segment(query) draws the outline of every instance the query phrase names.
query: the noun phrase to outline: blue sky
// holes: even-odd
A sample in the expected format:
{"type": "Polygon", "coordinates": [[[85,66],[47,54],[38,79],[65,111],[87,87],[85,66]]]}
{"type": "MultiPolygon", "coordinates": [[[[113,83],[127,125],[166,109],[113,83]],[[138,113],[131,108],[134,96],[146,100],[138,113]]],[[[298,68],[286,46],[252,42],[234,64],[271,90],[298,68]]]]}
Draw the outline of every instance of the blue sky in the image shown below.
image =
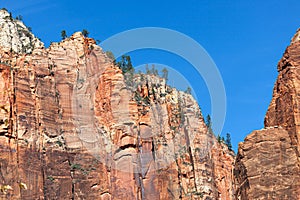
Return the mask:
{"type": "MultiPolygon", "coordinates": [[[[236,150],[238,142],[243,141],[244,137],[253,130],[262,128],[265,114],[272,96],[272,89],[277,76],[276,66],[295,31],[300,27],[300,2],[295,0],[285,1],[232,1],[190,0],[184,1],[170,0],[160,1],[156,0],[146,1],[119,1],[113,0],[107,1],[91,0],[87,1],[49,0],[29,0],[25,1],[9,0],[1,1],[2,6],[12,12],[14,16],[21,15],[26,25],[32,27],[33,33],[40,38],[48,46],[51,41],[60,41],[60,30],[66,30],[69,35],[76,31],[86,29],[90,32],[90,36],[102,41],[115,34],[129,29],[148,26],[169,28],[183,33],[191,37],[203,46],[210,55],[218,67],[225,83],[227,98],[227,115],[222,135],[225,136],[227,132],[231,133],[233,146],[236,150]]],[[[162,63],[180,71],[190,83],[195,92],[200,96],[198,100],[205,116],[210,112],[210,98],[202,79],[197,77],[186,61],[172,54],[156,50],[147,50],[130,53],[135,66],[145,63],[162,63]]],[[[183,90],[185,85],[179,85],[183,90]]]]}

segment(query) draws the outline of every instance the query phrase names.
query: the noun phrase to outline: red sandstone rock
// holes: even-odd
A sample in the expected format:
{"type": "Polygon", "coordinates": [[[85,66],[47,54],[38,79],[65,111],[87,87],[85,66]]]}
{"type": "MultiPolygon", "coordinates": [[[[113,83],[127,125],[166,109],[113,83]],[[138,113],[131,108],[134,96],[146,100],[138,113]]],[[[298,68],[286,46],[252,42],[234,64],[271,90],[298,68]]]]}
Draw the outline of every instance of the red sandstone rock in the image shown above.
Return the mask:
{"type": "Polygon", "coordinates": [[[278,70],[279,74],[273,90],[273,97],[267,112],[265,119],[265,129],[259,131],[255,131],[246,137],[245,141],[239,145],[239,149],[235,165],[234,174],[236,188],[235,199],[300,199],[299,151],[300,145],[299,141],[300,133],[299,125],[300,121],[299,111],[300,77],[299,79],[300,57],[300,52],[299,29],[292,41],[291,45],[287,48],[282,58],[278,64],[278,70]]]}
{"type": "Polygon", "coordinates": [[[282,128],[269,128],[259,131],[255,131],[246,137],[245,142],[240,144],[234,171],[236,186],[236,199],[290,199],[299,199],[300,195],[299,191],[300,185],[300,171],[298,163],[298,157],[292,144],[287,131],[282,128]]]}
{"type": "Polygon", "coordinates": [[[150,75],[136,75],[132,78],[138,84],[137,88],[127,87],[122,73],[96,44],[93,39],[83,37],[82,33],[77,33],[59,43],[52,43],[48,49],[38,46],[33,47],[31,54],[22,54],[22,52],[8,52],[6,48],[0,49],[0,90],[0,126],[0,185],[9,184],[13,190],[0,194],[0,198],[13,199],[129,199],[232,199],[233,188],[231,182],[231,177],[233,157],[226,147],[217,143],[216,138],[208,132],[197,103],[192,96],[168,87],[163,79],[150,75]],[[20,183],[26,183],[28,190],[20,188],[20,183]]]}

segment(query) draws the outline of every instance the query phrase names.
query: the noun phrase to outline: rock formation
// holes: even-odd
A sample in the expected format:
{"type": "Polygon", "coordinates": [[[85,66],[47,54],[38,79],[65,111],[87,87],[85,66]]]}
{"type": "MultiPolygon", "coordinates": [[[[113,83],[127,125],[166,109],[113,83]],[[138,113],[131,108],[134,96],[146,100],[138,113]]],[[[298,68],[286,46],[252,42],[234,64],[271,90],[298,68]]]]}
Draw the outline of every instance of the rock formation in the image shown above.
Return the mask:
{"type": "Polygon", "coordinates": [[[197,103],[191,95],[179,91],[166,85],[165,80],[153,75],[132,75],[132,82],[127,83],[122,72],[92,39],[84,37],[80,32],[58,43],[52,43],[48,49],[19,21],[12,18],[7,11],[2,9],[0,13],[0,91],[0,182],[2,186],[1,199],[123,199],[233,199],[232,173],[234,157],[225,145],[217,142],[216,138],[208,131],[197,103]],[[3,186],[10,186],[9,190],[3,186]]]}
{"type": "Polygon", "coordinates": [[[20,53],[31,53],[35,47],[36,48],[42,47],[44,46],[42,42],[32,34],[28,28],[19,20],[12,19],[12,17],[11,13],[8,13],[6,9],[1,9],[0,12],[0,29],[1,27],[0,36],[0,45],[3,50],[8,51],[6,52],[12,51],[20,53]]]}
{"type": "Polygon", "coordinates": [[[239,148],[235,166],[234,173],[236,188],[235,198],[244,200],[251,199],[300,199],[300,181],[299,154],[300,144],[299,140],[300,136],[300,131],[299,127],[300,123],[299,107],[300,97],[300,50],[299,29],[293,38],[292,42],[285,52],[282,59],[278,62],[278,70],[279,74],[273,92],[273,97],[267,112],[265,119],[265,129],[259,131],[255,131],[246,137],[245,141],[239,145],[239,148]]]}

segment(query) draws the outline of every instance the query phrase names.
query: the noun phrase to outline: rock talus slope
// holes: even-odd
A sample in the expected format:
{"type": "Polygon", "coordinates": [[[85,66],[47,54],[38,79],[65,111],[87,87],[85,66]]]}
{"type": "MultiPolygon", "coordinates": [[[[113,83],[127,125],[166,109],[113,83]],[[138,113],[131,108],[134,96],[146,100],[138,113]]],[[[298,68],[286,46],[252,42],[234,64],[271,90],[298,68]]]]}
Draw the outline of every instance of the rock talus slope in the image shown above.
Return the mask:
{"type": "Polygon", "coordinates": [[[282,58],[278,64],[278,70],[279,74],[273,90],[273,97],[267,112],[265,119],[265,129],[259,131],[255,131],[246,137],[245,141],[239,145],[239,148],[234,171],[235,182],[236,186],[236,199],[300,199],[300,172],[299,165],[300,131],[299,127],[300,119],[299,113],[300,91],[300,52],[299,29],[288,48],[287,48],[282,58]]]}
{"type": "Polygon", "coordinates": [[[208,132],[198,105],[191,95],[176,90],[167,86],[164,79],[150,75],[134,75],[132,78],[134,85],[128,84],[119,68],[111,61],[94,40],[77,33],[58,43],[53,43],[46,49],[38,39],[34,37],[22,22],[13,19],[3,8],[0,12],[0,81],[0,185],[10,185],[13,189],[0,192],[0,199],[123,199],[233,199],[232,171],[234,158],[226,146],[217,142],[215,137],[208,132]],[[19,186],[26,183],[27,189],[19,186]]]}

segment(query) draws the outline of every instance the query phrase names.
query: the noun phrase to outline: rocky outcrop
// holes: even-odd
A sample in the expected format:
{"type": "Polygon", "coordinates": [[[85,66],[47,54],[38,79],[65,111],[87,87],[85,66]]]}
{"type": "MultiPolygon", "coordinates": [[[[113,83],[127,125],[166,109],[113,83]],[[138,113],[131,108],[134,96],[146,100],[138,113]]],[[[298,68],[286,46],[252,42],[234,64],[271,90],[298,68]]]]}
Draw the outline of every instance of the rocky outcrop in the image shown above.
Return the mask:
{"type": "MultiPolygon", "coordinates": [[[[39,42],[25,49],[27,39],[32,42],[36,41],[32,35],[26,39],[19,35],[12,35],[12,39],[1,37],[0,64],[0,86],[1,90],[0,103],[0,184],[11,186],[12,190],[0,192],[0,197],[6,199],[142,199],[233,199],[232,172],[234,157],[224,144],[219,144],[214,136],[208,132],[198,105],[191,95],[179,91],[166,85],[165,80],[154,75],[130,74],[131,81],[125,80],[122,72],[95,43],[94,39],[86,38],[80,33],[76,33],[59,43],[53,43],[47,50],[39,42]]],[[[0,17],[4,25],[0,32],[5,35],[12,32],[18,22],[8,17],[6,11],[2,9],[0,17]]]]}
{"type": "Polygon", "coordinates": [[[4,51],[18,53],[30,53],[32,52],[34,48],[39,48],[44,47],[43,43],[37,38],[32,34],[28,27],[25,26],[21,20],[21,19],[15,20],[17,19],[13,19],[11,13],[8,13],[6,9],[0,9],[0,47],[4,49],[4,51]]]}
{"type": "Polygon", "coordinates": [[[265,129],[259,131],[255,131],[246,137],[245,141],[239,145],[239,148],[234,171],[235,182],[236,186],[236,199],[300,199],[300,188],[299,153],[300,144],[299,141],[300,135],[299,122],[299,96],[300,80],[299,76],[300,64],[300,51],[299,30],[292,40],[291,44],[286,50],[278,65],[278,70],[279,74],[273,90],[273,97],[267,112],[265,119],[265,129]]]}

